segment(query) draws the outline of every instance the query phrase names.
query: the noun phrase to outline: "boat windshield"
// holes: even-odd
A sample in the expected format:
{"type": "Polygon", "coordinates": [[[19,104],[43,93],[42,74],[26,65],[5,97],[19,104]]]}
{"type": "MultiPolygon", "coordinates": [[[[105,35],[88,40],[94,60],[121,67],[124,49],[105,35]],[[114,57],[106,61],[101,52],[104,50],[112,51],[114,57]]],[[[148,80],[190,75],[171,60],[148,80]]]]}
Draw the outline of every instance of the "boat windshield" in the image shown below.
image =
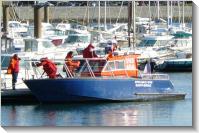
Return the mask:
{"type": "Polygon", "coordinates": [[[45,33],[47,35],[52,35],[63,36],[67,34],[64,32],[65,31],[55,29],[47,29],[45,33]]]}
{"type": "Polygon", "coordinates": [[[98,59],[94,59],[96,60],[88,60],[88,64],[87,65],[86,60],[81,60],[80,63],[81,61],[80,66],[80,68],[78,70],[79,73],[87,73],[91,71],[92,69],[92,72],[101,72],[104,67],[104,66],[106,62],[106,60],[98,59]]]}
{"type": "Polygon", "coordinates": [[[38,44],[34,41],[25,41],[25,52],[31,52],[38,51],[38,44]]]}
{"type": "Polygon", "coordinates": [[[40,41],[42,42],[38,41],[40,42],[34,41],[25,41],[25,52],[35,52],[45,49],[49,48],[53,48],[54,44],[52,42],[48,41],[40,41]]]}
{"type": "Polygon", "coordinates": [[[157,40],[143,40],[139,43],[138,47],[153,47],[157,40]]]}
{"type": "Polygon", "coordinates": [[[87,43],[88,42],[89,44],[89,37],[87,36],[81,36],[73,35],[69,35],[67,39],[66,38],[65,43],[73,43],[82,42],[87,43]]]}
{"type": "Polygon", "coordinates": [[[167,40],[142,40],[138,45],[138,47],[148,47],[161,46],[165,46],[169,43],[168,42],[167,40]]]}
{"type": "Polygon", "coordinates": [[[48,41],[43,41],[38,45],[43,46],[40,48],[44,47],[42,48],[53,48],[54,44],[52,42],[48,41]]]}
{"type": "Polygon", "coordinates": [[[17,28],[22,26],[18,23],[14,22],[12,23],[10,23],[9,26],[11,28],[17,28]]]}

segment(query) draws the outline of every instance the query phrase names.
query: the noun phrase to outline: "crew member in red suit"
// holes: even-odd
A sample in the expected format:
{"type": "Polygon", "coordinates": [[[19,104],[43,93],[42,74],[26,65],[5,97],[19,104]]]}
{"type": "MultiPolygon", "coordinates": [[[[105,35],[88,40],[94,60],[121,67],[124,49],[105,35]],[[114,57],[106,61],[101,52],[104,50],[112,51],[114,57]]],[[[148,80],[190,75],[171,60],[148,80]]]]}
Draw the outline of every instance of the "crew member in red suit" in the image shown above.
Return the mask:
{"type": "Polygon", "coordinates": [[[80,61],[74,61],[72,60],[73,56],[73,52],[71,51],[69,52],[68,52],[66,57],[65,58],[65,63],[67,66],[70,72],[73,74],[74,70],[80,66],[80,61]]]}
{"type": "Polygon", "coordinates": [[[42,58],[40,59],[40,63],[37,64],[37,67],[42,66],[43,66],[44,73],[45,71],[47,75],[47,76],[52,79],[55,79],[56,77],[57,68],[55,64],[50,60],[46,57],[47,58],[42,58]]]}
{"type": "Polygon", "coordinates": [[[94,51],[94,46],[91,44],[89,44],[83,51],[83,58],[97,58],[98,57],[94,51]]]}

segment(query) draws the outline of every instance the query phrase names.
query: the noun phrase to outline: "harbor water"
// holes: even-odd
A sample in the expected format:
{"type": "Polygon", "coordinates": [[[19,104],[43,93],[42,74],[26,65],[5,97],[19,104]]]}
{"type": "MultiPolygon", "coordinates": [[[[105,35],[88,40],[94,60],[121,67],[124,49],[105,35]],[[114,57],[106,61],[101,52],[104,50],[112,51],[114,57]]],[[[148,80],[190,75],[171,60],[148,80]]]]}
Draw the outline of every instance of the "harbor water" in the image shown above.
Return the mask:
{"type": "Polygon", "coordinates": [[[187,72],[185,73],[168,73],[176,91],[187,94],[184,100],[163,101],[143,102],[127,102],[105,103],[76,103],[54,104],[16,104],[9,104],[1,105],[1,125],[4,126],[192,126],[192,72],[187,72]]]}

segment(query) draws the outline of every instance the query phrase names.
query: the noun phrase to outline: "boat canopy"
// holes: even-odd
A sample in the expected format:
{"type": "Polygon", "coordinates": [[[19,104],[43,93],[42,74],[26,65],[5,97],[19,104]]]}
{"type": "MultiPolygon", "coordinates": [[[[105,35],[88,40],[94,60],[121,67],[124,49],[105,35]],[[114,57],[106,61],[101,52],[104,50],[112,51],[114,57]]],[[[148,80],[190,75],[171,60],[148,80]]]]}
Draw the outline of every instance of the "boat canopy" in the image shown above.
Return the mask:
{"type": "MultiPolygon", "coordinates": [[[[69,71],[67,72],[69,76],[69,77],[73,75],[77,75],[81,77],[121,77],[138,77],[138,72],[137,59],[138,55],[120,55],[116,56],[112,56],[114,57],[108,59],[106,58],[89,58],[75,59],[79,61],[80,61],[80,67],[77,69],[75,74],[69,74],[71,72],[69,71]]],[[[65,67],[67,67],[66,64],[65,67]]],[[[67,68],[66,69],[67,71],[67,68]]]]}
{"type": "Polygon", "coordinates": [[[81,42],[88,43],[90,42],[90,36],[89,35],[77,34],[71,34],[69,35],[68,36],[68,37],[65,41],[65,43],[72,43],[70,44],[75,43],[81,42]]]}

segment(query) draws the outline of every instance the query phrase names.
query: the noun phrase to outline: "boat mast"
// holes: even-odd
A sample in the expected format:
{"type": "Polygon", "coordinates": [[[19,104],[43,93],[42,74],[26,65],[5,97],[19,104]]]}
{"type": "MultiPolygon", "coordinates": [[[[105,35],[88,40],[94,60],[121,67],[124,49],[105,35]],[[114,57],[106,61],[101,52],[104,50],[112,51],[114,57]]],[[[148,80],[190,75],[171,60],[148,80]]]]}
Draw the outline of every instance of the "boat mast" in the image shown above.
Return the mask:
{"type": "Polygon", "coordinates": [[[89,1],[87,1],[87,26],[89,23],[89,1]]]}
{"type": "Polygon", "coordinates": [[[106,1],[104,1],[105,3],[105,13],[104,20],[104,24],[105,32],[107,30],[106,23],[106,1]]]}
{"type": "Polygon", "coordinates": [[[133,50],[135,48],[136,40],[136,29],[135,16],[135,9],[136,3],[135,5],[135,0],[133,0],[133,50]]]}
{"type": "Polygon", "coordinates": [[[173,24],[172,25],[173,22],[173,5],[172,4],[173,2],[171,0],[171,12],[170,10],[171,16],[171,27],[173,24]]]}
{"type": "Polygon", "coordinates": [[[179,18],[178,19],[180,25],[181,21],[180,18],[181,20],[181,10],[180,5],[180,1],[178,1],[178,5],[179,15],[178,14],[179,18]]]}
{"type": "Polygon", "coordinates": [[[151,8],[150,2],[151,4],[150,0],[149,1],[148,7],[149,9],[149,35],[151,32],[151,9],[150,6],[151,8]]]}
{"type": "Polygon", "coordinates": [[[98,1],[98,30],[100,30],[100,1],[98,1]]]}
{"type": "Polygon", "coordinates": [[[128,1],[128,46],[131,47],[131,43],[130,36],[131,29],[132,17],[132,1],[128,1]]]}
{"type": "Polygon", "coordinates": [[[182,21],[183,25],[182,24],[183,28],[185,27],[184,24],[185,26],[184,21],[184,0],[183,3],[183,12],[182,17],[183,15],[183,21],[182,19],[183,23],[182,21]]]}
{"type": "Polygon", "coordinates": [[[167,27],[169,30],[169,1],[167,1],[167,27]]]}
{"type": "Polygon", "coordinates": [[[158,8],[157,6],[158,13],[157,11],[158,15],[158,23],[160,18],[159,17],[159,0],[157,2],[157,4],[158,8]]]}

